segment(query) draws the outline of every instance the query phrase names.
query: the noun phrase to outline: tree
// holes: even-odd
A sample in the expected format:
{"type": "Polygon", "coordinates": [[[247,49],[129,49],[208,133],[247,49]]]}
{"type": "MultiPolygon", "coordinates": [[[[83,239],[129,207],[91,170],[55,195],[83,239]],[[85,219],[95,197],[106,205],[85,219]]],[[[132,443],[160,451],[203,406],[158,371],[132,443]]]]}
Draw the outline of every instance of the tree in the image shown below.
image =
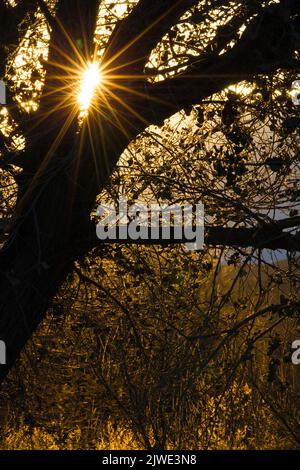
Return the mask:
{"type": "MultiPolygon", "coordinates": [[[[299,6],[297,0],[283,0],[279,2],[218,0],[211,2],[193,0],[165,1],[144,0],[129,2],[124,16],[110,26],[112,31],[107,41],[104,36],[101,53],[101,65],[105,86],[95,101],[93,111],[79,123],[80,110],[72,92],[80,73],[94,54],[94,40],[98,17],[113,9],[109,2],[70,0],[53,2],[20,0],[15,7],[2,0],[0,7],[1,35],[0,68],[7,77],[9,96],[8,110],[15,137],[26,139],[22,150],[16,150],[16,141],[1,133],[1,165],[7,179],[12,174],[17,186],[17,197],[9,220],[3,220],[3,244],[0,256],[1,273],[0,296],[1,300],[0,333],[7,346],[8,365],[0,369],[1,378],[5,377],[33,332],[42,320],[54,297],[76,260],[84,257],[88,251],[99,243],[95,236],[95,226],[90,217],[98,194],[106,187],[120,157],[129,144],[150,125],[162,125],[163,121],[182,109],[187,110],[236,83],[286,70],[293,73],[299,68],[299,6]],[[47,57],[39,57],[29,79],[39,97],[39,107],[33,112],[23,107],[19,99],[27,93],[13,85],[10,70],[11,61],[21,43],[39,40],[41,22],[47,26],[49,38],[45,40],[48,48],[47,57]],[[149,68],[149,60],[155,49],[160,60],[149,68]],[[182,33],[181,26],[184,22],[194,27],[190,34],[182,33]],[[228,20],[222,22],[222,13],[228,20]],[[42,82],[42,92],[37,91],[42,82]]],[[[299,249],[299,238],[283,230],[300,222],[288,219],[281,223],[257,221],[257,227],[223,228],[219,226],[207,227],[206,242],[211,245],[223,245],[280,248],[294,251],[299,249]]],[[[223,115],[230,133],[230,115],[235,111],[230,99],[223,115]]],[[[231,129],[231,139],[240,140],[235,129],[231,129]]]]}

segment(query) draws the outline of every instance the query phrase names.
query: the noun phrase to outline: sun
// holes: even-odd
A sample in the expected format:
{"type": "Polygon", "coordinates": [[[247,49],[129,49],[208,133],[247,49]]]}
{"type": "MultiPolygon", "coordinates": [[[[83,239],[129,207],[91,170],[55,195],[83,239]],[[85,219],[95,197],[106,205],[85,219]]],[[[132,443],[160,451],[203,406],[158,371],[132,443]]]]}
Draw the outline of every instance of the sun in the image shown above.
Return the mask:
{"type": "Polygon", "coordinates": [[[101,83],[101,72],[98,63],[92,62],[87,64],[87,68],[83,71],[80,90],[78,96],[78,102],[82,113],[87,113],[92,101],[94,95],[101,83]]]}

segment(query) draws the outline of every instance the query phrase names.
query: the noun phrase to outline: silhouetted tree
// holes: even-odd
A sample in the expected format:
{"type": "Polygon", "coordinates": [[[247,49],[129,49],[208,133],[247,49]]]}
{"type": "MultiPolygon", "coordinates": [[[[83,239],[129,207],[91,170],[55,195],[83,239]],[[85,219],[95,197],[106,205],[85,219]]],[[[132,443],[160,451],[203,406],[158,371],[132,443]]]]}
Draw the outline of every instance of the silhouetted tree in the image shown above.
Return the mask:
{"type": "MultiPolygon", "coordinates": [[[[0,44],[0,71],[7,79],[9,95],[8,112],[13,134],[1,133],[1,164],[7,183],[11,175],[17,186],[17,195],[8,218],[3,221],[3,244],[0,255],[1,276],[0,291],[0,334],[7,346],[8,365],[0,369],[1,379],[6,376],[25,344],[41,321],[67,275],[72,271],[74,261],[82,258],[99,243],[95,235],[95,225],[90,216],[98,196],[107,185],[122,153],[149,125],[161,126],[166,119],[183,109],[187,112],[211,97],[244,80],[254,83],[256,79],[273,75],[278,71],[292,75],[299,67],[299,1],[283,0],[279,2],[255,1],[144,0],[129,2],[127,12],[117,21],[111,21],[108,40],[102,37],[103,27],[98,32],[104,87],[95,100],[93,109],[84,120],[79,119],[80,110],[74,96],[80,70],[94,55],[98,18],[106,14],[102,1],[59,0],[54,2],[20,0],[15,7],[2,0],[0,6],[1,39],[0,44]],[[36,58],[28,79],[40,102],[36,110],[26,108],[21,104],[30,99],[30,92],[13,80],[12,61],[21,46],[27,50],[31,41],[36,43],[45,40],[48,55],[36,58]],[[41,38],[41,24],[49,36],[41,38]]],[[[224,227],[220,224],[207,226],[206,244],[292,250],[299,250],[299,237],[284,230],[299,225],[299,220],[289,218],[280,223],[257,216],[257,225],[241,224],[224,227]]],[[[237,103],[230,96],[222,112],[227,135],[234,146],[246,148],[248,139],[235,124],[237,103]]],[[[225,170],[229,186],[233,184],[239,171],[244,171],[240,163],[227,161],[226,169],[212,148],[211,160],[220,176],[225,170]]],[[[260,86],[260,103],[268,99],[267,94],[272,92],[271,82],[269,87],[260,86]]],[[[283,161],[271,159],[266,163],[274,169],[280,169],[283,161]]],[[[290,119],[286,124],[287,132],[296,130],[297,122],[290,119]]],[[[197,119],[201,123],[201,108],[197,119]]],[[[207,182],[213,192],[212,182],[207,182]]]]}

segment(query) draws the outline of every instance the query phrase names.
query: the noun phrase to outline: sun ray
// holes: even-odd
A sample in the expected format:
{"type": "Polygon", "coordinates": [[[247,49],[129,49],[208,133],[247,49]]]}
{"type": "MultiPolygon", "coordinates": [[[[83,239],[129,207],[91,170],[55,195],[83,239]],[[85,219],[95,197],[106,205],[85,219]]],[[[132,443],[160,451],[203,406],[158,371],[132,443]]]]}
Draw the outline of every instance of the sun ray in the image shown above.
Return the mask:
{"type": "Polygon", "coordinates": [[[130,41],[126,44],[111,57],[107,60],[104,55],[106,66],[108,66],[113,63],[128,50],[147,34],[155,26],[163,20],[171,11],[176,6],[178,2],[177,2],[169,8],[164,12],[155,20],[150,24],[130,41]]]}
{"type": "MultiPolygon", "coordinates": [[[[103,95],[103,99],[105,103],[106,107],[110,112],[114,118],[109,120],[112,125],[118,129],[124,134],[126,138],[129,138],[129,133],[127,132],[125,127],[123,126],[119,116],[118,115],[118,114],[109,101],[106,95],[104,93],[103,95]]],[[[113,96],[112,92],[111,94],[110,92],[111,96],[113,96]]]]}

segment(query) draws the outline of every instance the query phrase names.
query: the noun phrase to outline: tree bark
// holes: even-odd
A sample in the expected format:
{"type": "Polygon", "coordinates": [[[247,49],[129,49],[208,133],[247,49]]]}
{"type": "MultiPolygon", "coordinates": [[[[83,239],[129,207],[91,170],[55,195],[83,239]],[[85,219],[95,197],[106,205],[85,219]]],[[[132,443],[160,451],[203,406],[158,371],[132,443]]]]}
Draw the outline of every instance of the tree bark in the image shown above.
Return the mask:
{"type": "MultiPolygon", "coordinates": [[[[89,240],[94,237],[95,226],[90,222],[90,213],[94,206],[97,194],[105,184],[121,153],[128,143],[123,134],[107,124],[102,123],[107,137],[101,140],[101,148],[98,139],[92,141],[83,137],[86,142],[81,152],[76,151],[81,136],[77,136],[75,145],[68,149],[68,161],[64,168],[56,163],[61,159],[66,159],[66,148],[70,143],[64,141],[52,157],[50,163],[44,167],[38,176],[26,181],[26,187],[20,193],[13,222],[9,229],[10,236],[0,253],[0,337],[7,345],[7,366],[0,366],[0,381],[4,378],[18,357],[24,346],[44,317],[54,297],[67,275],[71,271],[74,260],[85,255],[89,240]],[[97,164],[93,158],[93,152],[95,145],[97,149],[97,164]]],[[[85,125],[92,127],[91,121],[85,125]]],[[[83,133],[88,131],[84,128],[83,133]]]]}

